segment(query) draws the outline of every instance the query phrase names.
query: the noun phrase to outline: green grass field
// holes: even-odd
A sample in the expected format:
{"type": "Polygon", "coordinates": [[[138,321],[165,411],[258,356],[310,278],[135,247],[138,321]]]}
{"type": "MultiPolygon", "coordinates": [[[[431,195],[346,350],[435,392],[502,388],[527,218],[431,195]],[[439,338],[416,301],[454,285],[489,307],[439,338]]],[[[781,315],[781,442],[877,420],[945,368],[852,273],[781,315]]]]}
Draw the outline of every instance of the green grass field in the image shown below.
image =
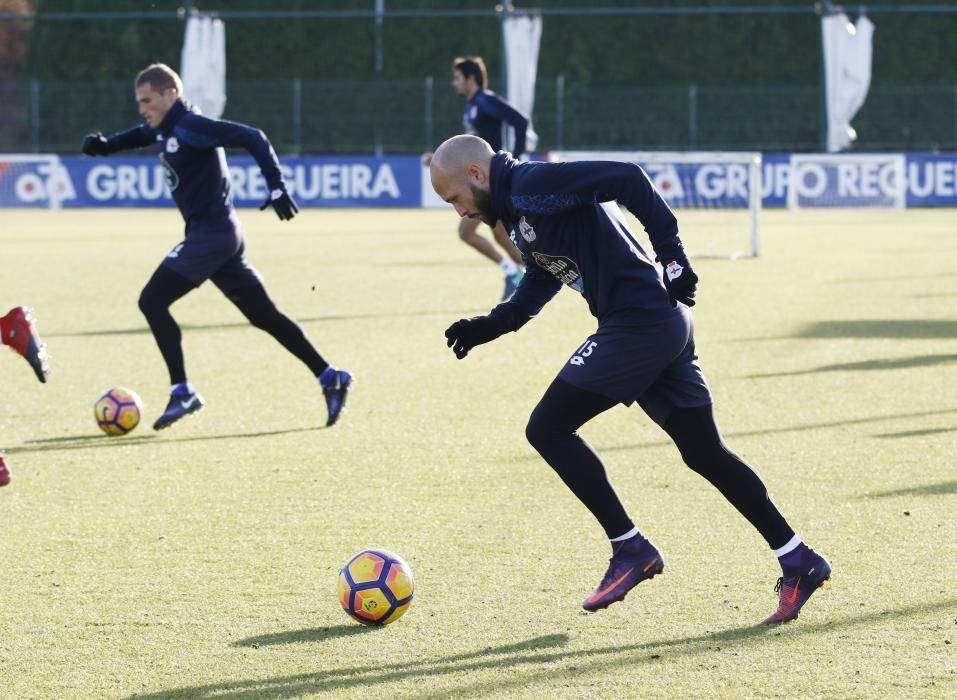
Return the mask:
{"type": "MultiPolygon", "coordinates": [[[[3,310],[22,303],[35,308],[54,370],[46,386],[11,352],[0,356],[4,393],[0,440],[15,478],[0,497],[0,698],[520,697],[538,698],[687,697],[957,697],[957,244],[954,211],[765,213],[759,260],[701,260],[696,339],[727,442],[759,471],[798,533],[831,559],[835,575],[793,624],[769,630],[756,624],[776,607],[777,564],[759,536],[705,481],[685,468],[665,436],[637,409],[616,408],[581,431],[605,459],[616,486],[639,524],[666,555],[665,576],[641,585],[622,603],[590,616],[579,605],[602,576],[609,551],[600,528],[523,439],[526,419],[550,380],[595,326],[582,300],[566,289],[526,328],[455,361],[442,334],[454,319],[487,311],[501,293],[498,271],[457,241],[451,211],[309,211],[287,225],[256,211],[244,211],[249,253],[280,307],[301,322],[326,358],[359,378],[341,423],[327,431],[322,393],[307,371],[207,285],[176,304],[190,376],[208,401],[205,411],[159,434],[149,428],[167,400],[167,374],[135,301],[151,270],[180,238],[181,222],[174,211],[0,212],[3,310]],[[353,553],[370,545],[390,548],[406,557],[416,575],[416,597],[409,614],[387,628],[367,629],[346,618],[334,596],[338,569],[353,553]],[[144,424],[126,438],[101,437],[91,414],[94,399],[110,385],[130,386],[145,399],[144,424]]],[[[706,236],[715,214],[678,213],[689,240],[706,236]]]]}

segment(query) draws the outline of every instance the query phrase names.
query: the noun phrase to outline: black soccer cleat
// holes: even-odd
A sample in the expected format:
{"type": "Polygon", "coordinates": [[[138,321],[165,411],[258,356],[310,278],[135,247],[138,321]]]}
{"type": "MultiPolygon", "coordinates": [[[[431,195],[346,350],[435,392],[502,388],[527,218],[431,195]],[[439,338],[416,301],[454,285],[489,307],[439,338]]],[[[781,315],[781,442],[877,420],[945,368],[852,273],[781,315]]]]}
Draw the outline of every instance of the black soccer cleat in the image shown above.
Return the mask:
{"type": "Polygon", "coordinates": [[[164,412],[153,424],[153,429],[158,431],[167,428],[182,418],[188,415],[199,411],[205,406],[205,402],[201,396],[196,392],[191,393],[186,392],[172,394],[164,412]]]}
{"type": "Polygon", "coordinates": [[[328,367],[320,376],[320,383],[327,405],[328,415],[326,427],[330,427],[336,423],[341,413],[345,408],[347,395],[354,380],[353,376],[347,371],[328,367]]]}

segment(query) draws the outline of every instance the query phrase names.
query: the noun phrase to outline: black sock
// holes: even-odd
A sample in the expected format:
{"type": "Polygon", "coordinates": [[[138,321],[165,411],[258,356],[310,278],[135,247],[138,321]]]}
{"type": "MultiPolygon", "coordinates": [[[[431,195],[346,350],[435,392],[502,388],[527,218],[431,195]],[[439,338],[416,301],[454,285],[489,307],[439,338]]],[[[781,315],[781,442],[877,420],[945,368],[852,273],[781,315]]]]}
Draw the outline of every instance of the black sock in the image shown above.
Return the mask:
{"type": "Polygon", "coordinates": [[[632,530],[634,525],[609,480],[603,463],[595,452],[576,432],[579,427],[598,414],[614,406],[617,402],[607,397],[581,390],[557,378],[552,383],[531,415],[526,430],[528,440],[599,522],[610,539],[632,530]]]}
{"type": "Polygon", "coordinates": [[[686,464],[709,481],[759,531],[773,550],[782,547],[794,536],[794,532],[769,497],[766,487],[757,473],[726,446],[715,423],[711,406],[676,410],[668,419],[664,427],[677,446],[686,464]]]}

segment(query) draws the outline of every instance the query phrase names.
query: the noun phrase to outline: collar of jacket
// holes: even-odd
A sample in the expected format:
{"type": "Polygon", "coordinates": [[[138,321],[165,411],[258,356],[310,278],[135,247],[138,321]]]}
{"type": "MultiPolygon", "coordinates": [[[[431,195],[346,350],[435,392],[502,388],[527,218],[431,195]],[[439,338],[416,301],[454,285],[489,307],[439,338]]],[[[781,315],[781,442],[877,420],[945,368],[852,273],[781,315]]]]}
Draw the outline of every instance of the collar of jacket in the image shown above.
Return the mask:
{"type": "Polygon", "coordinates": [[[169,136],[178,122],[190,109],[191,105],[180,97],[172,106],[162,120],[157,130],[165,136],[169,136]]]}
{"type": "Polygon", "coordinates": [[[490,190],[492,201],[493,212],[499,221],[514,221],[516,217],[516,211],[512,204],[511,192],[512,178],[514,169],[521,164],[506,151],[500,151],[492,157],[490,165],[490,190]]]}

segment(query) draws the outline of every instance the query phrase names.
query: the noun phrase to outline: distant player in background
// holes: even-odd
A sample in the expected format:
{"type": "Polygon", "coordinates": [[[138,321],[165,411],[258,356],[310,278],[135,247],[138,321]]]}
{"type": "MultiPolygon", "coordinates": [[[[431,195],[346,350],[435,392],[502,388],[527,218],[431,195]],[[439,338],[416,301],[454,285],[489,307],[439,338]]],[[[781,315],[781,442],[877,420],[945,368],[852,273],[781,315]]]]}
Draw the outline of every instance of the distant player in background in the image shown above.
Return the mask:
{"type": "Polygon", "coordinates": [[[831,575],[830,563],[801,541],[776,507],[757,473],[727,447],[714,420],[711,392],[697,361],[692,315],[698,279],[684,253],[675,216],[639,165],[613,162],[519,163],[505,153],[495,154],[482,140],[465,135],[452,138],[438,147],[431,164],[432,187],[464,217],[506,222],[528,265],[526,274],[513,296],[486,315],[456,321],[445,332],[448,344],[460,360],[476,346],[523,327],[565,284],[583,296],[599,327],[570,357],[531,414],[525,434],[532,445],[599,522],[611,542],[612,556],[601,583],[582,605],[586,611],[596,611],[623,599],[635,585],[663,571],[662,554],[637,528],[611,484],[601,459],[577,433],[586,422],[617,404],[636,404],[670,436],[686,465],[709,481],[758,530],[777,557],[783,573],[775,590],[780,593],[778,609],[763,622],[773,624],[795,620],[804,603],[831,575]],[[626,207],[644,226],[665,276],[630,231],[617,202],[626,207]]]}
{"type": "MultiPolygon", "coordinates": [[[[30,309],[21,306],[13,308],[5,315],[0,318],[0,345],[5,345],[22,357],[29,363],[40,382],[46,383],[49,373],[49,360],[46,346],[40,338],[36,325],[35,319],[30,309]]],[[[11,482],[11,473],[2,453],[0,453],[0,487],[5,486],[11,482]]]]}
{"type": "Polygon", "coordinates": [[[279,311],[265,289],[263,280],[244,255],[244,236],[233,203],[224,147],[246,149],[255,159],[271,192],[260,210],[272,206],[280,220],[290,220],[299,211],[282,178],[276,154],[263,131],[235,122],[205,118],[183,98],[181,78],[165,64],[152,64],[139,73],[135,80],[135,99],[145,123],[108,137],[99,132],[87,135],[82,144],[82,152],[95,157],[157,144],[171,193],[186,223],[185,239],[174,247],[161,263],[140,294],[139,307],[144,314],[169,371],[172,388],[168,406],[152,427],[158,431],[201,409],[205,402],[187,378],[181,343],[181,332],[168,307],[208,279],[245,315],[252,325],[269,333],[291,353],[300,359],[319,380],[328,408],[327,426],[334,425],[343,409],[353,378],[349,372],[329,366],[296,322],[279,311]]]}
{"type": "MultiPolygon", "coordinates": [[[[514,129],[515,141],[512,153],[515,158],[520,158],[525,152],[529,119],[487,88],[488,83],[486,66],[481,56],[457,57],[453,62],[453,88],[467,100],[463,118],[464,133],[480,136],[496,151],[502,150],[506,141],[506,131],[509,126],[514,129]]],[[[464,218],[459,221],[459,235],[460,239],[500,266],[505,278],[505,286],[502,299],[507,299],[514,291],[524,272],[521,255],[512,243],[503,225],[499,222],[491,226],[494,238],[504,255],[488,240],[477,233],[481,221],[464,218]]],[[[426,153],[424,160],[425,165],[430,165],[432,153],[426,153]]]]}

